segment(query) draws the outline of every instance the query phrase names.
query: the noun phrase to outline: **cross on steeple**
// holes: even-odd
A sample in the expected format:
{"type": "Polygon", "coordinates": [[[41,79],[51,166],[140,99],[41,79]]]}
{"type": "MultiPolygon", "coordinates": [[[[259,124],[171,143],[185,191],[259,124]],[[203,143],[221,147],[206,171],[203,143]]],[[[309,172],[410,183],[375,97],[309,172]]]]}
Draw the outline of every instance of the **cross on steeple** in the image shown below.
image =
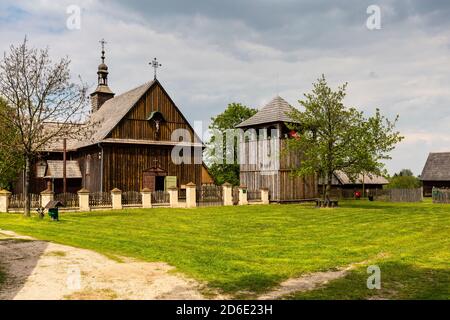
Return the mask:
{"type": "Polygon", "coordinates": [[[157,168],[158,166],[158,164],[159,160],[157,159],[155,159],[153,160],[154,164],[154,168],[157,168]]]}
{"type": "Polygon", "coordinates": [[[107,42],[102,38],[99,42],[101,43],[102,49],[102,53],[101,60],[102,58],[102,63],[104,63],[105,57],[105,44],[107,44],[107,42]]]}
{"type": "Polygon", "coordinates": [[[157,77],[157,68],[161,67],[162,65],[158,62],[156,57],[149,63],[154,69],[154,77],[155,81],[157,77]]]}

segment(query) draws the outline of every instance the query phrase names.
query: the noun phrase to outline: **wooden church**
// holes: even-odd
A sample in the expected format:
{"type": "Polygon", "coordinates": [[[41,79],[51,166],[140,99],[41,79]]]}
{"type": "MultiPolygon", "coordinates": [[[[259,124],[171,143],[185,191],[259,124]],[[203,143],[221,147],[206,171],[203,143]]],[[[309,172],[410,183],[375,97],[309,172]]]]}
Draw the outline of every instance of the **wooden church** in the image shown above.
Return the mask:
{"type": "Polygon", "coordinates": [[[257,190],[264,188],[269,188],[269,200],[273,202],[293,202],[301,200],[316,198],[318,193],[317,176],[300,177],[291,175],[292,168],[300,165],[300,157],[295,152],[286,152],[286,140],[290,138],[290,131],[286,124],[295,122],[289,116],[293,109],[285,100],[277,96],[250,118],[237,125],[238,129],[243,129],[239,151],[240,163],[240,182],[250,190],[257,190]]]}
{"type": "MultiPolygon", "coordinates": [[[[100,191],[106,192],[116,188],[126,191],[138,191],[144,188],[152,190],[164,190],[172,186],[182,187],[190,181],[198,185],[213,182],[200,157],[204,146],[195,135],[192,127],[158,80],[156,78],[156,68],[154,80],[116,96],[108,86],[108,68],[104,61],[106,52],[102,49],[102,62],[98,67],[98,86],[91,95],[92,110],[90,120],[93,132],[86,141],[66,140],[67,149],[64,154],[62,139],[53,142],[43,150],[41,159],[34,164],[33,177],[31,183],[31,193],[40,193],[50,182],[55,193],[63,192],[64,171],[67,192],[75,192],[82,188],[95,192],[100,191]],[[184,145],[191,149],[191,163],[175,164],[171,158],[172,149],[179,142],[171,139],[172,132],[177,129],[186,129],[190,134],[190,141],[184,140],[184,145]],[[65,153],[66,161],[62,161],[65,153]]],[[[23,190],[23,179],[19,179],[15,189],[16,194],[23,190]]]]}

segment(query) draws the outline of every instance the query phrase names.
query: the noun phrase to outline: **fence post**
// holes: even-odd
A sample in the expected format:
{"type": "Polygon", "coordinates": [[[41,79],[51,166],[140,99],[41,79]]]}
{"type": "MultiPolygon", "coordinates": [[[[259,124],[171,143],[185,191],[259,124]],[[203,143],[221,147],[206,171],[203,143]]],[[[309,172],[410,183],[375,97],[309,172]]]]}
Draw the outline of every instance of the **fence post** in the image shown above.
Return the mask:
{"type": "Polygon", "coordinates": [[[238,205],[248,205],[248,197],[247,188],[248,187],[240,185],[242,186],[239,186],[239,194],[238,205]]]}
{"type": "Polygon", "coordinates": [[[122,192],[120,189],[116,188],[115,187],[112,191],[111,189],[112,205],[112,209],[115,210],[117,209],[118,210],[122,209],[122,192]]]}
{"type": "Polygon", "coordinates": [[[41,192],[41,207],[45,207],[49,202],[54,200],[54,192],[49,189],[47,189],[41,192]]]}
{"type": "Polygon", "coordinates": [[[82,211],[90,211],[89,200],[89,193],[90,193],[88,189],[83,188],[76,193],[78,193],[79,201],[79,210],[82,211]]]}
{"type": "Polygon", "coordinates": [[[8,212],[9,204],[9,199],[12,193],[7,190],[2,189],[1,191],[0,189],[0,212],[4,212],[6,213],[8,212]]]}
{"type": "Polygon", "coordinates": [[[261,198],[262,204],[269,204],[269,189],[267,188],[262,188],[260,189],[261,193],[261,198]]]}
{"type": "Polygon", "coordinates": [[[231,206],[233,205],[232,192],[232,186],[230,183],[226,182],[222,185],[223,191],[223,205],[226,206],[231,206]]]}
{"type": "Polygon", "coordinates": [[[178,206],[178,191],[177,187],[173,186],[173,187],[168,188],[169,197],[170,207],[173,208],[177,208],[178,206]]]}
{"type": "Polygon", "coordinates": [[[145,188],[141,190],[142,198],[142,207],[145,208],[152,208],[151,197],[151,191],[149,188],[145,188]]]}
{"type": "Polygon", "coordinates": [[[196,185],[192,182],[191,182],[186,185],[186,208],[190,208],[195,207],[197,206],[196,199],[196,185]]]}

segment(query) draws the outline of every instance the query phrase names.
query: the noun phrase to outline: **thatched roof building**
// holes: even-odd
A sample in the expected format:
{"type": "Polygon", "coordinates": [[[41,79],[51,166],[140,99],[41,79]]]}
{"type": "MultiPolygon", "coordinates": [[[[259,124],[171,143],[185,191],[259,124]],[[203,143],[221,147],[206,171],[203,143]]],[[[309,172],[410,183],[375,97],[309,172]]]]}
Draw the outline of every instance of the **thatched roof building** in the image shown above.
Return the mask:
{"type": "Polygon", "coordinates": [[[432,187],[445,188],[450,188],[450,152],[437,152],[435,153],[430,153],[423,169],[422,173],[420,177],[423,182],[424,194],[427,196],[431,195],[432,187]]]}

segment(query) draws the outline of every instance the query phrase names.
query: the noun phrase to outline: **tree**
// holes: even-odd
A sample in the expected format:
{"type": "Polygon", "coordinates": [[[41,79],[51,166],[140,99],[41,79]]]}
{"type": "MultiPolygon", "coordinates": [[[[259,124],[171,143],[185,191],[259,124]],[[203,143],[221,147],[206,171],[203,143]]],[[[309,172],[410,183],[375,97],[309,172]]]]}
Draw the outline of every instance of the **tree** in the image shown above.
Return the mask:
{"type": "Polygon", "coordinates": [[[5,53],[3,59],[0,63],[0,94],[6,101],[11,110],[0,112],[0,118],[10,129],[18,134],[18,138],[10,142],[9,147],[18,149],[24,160],[25,181],[24,185],[25,207],[25,215],[30,216],[30,200],[29,196],[30,180],[30,168],[33,161],[46,144],[62,137],[68,138],[82,135],[86,131],[80,125],[80,121],[84,119],[86,112],[86,94],[87,86],[80,81],[79,85],[71,82],[69,66],[70,60],[66,57],[54,63],[50,60],[48,48],[40,50],[28,47],[27,38],[18,46],[11,45],[9,53],[5,53]]]}
{"type": "Polygon", "coordinates": [[[402,169],[399,173],[395,173],[394,176],[394,177],[399,176],[413,176],[413,174],[412,170],[408,169],[402,169]]]}
{"type": "MultiPolygon", "coordinates": [[[[17,145],[18,139],[18,131],[11,128],[10,129],[7,123],[0,117],[0,132],[2,132],[2,139],[0,139],[0,188],[8,188],[11,184],[17,177],[23,164],[23,158],[20,152],[16,148],[12,148],[13,145],[17,145]]],[[[11,108],[7,105],[5,101],[0,97],[0,113],[12,112],[11,108]]]]}
{"type": "Polygon", "coordinates": [[[389,183],[387,186],[388,189],[412,189],[419,188],[423,185],[422,184],[419,178],[415,177],[410,169],[402,169],[399,173],[395,173],[393,177],[389,179],[389,183]]]}
{"type": "Polygon", "coordinates": [[[211,118],[212,122],[209,127],[215,134],[208,143],[209,148],[207,150],[206,156],[207,160],[206,161],[209,165],[209,170],[213,177],[216,184],[222,184],[228,182],[234,185],[239,185],[239,164],[237,161],[237,151],[238,145],[233,142],[233,151],[232,149],[234,159],[233,163],[226,163],[226,145],[223,146],[223,153],[219,156],[211,153],[211,150],[215,150],[214,148],[218,133],[223,136],[238,125],[238,124],[254,115],[257,111],[257,109],[253,109],[238,103],[230,103],[225,110],[225,111],[215,117],[211,118]]]}
{"type": "Polygon", "coordinates": [[[352,107],[344,106],[343,101],[346,95],[347,84],[338,87],[337,91],[333,91],[328,85],[324,75],[313,85],[313,91],[304,95],[305,99],[298,102],[304,107],[304,111],[295,110],[289,115],[297,123],[288,126],[297,132],[288,142],[288,150],[294,150],[299,153],[302,159],[300,166],[292,169],[294,174],[304,176],[318,173],[326,182],[326,188],[323,200],[329,200],[333,173],[338,170],[345,172],[351,179],[355,179],[359,173],[366,173],[381,174],[384,166],[381,160],[390,159],[389,152],[393,150],[397,142],[401,141],[403,137],[398,132],[394,130],[398,117],[393,122],[381,115],[378,109],[372,117],[366,118],[363,113],[352,107]]]}

